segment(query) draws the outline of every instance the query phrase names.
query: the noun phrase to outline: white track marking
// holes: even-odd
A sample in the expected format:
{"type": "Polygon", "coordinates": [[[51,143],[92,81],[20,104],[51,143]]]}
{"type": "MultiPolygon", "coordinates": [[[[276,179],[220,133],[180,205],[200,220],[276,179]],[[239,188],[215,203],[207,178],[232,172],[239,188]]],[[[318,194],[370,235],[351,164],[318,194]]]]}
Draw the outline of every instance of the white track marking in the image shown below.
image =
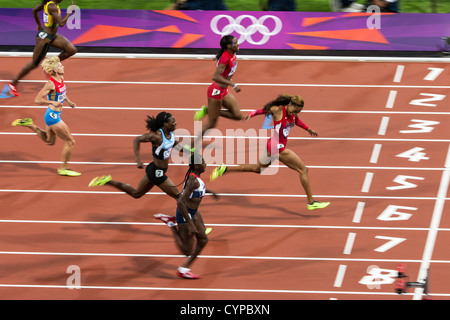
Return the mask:
{"type": "MultiPolygon", "coordinates": [[[[427,274],[427,272],[430,266],[431,257],[432,257],[442,215],[445,203],[450,181],[450,144],[449,146],[445,163],[445,170],[443,171],[438,191],[436,202],[434,208],[430,225],[430,229],[427,237],[417,280],[418,282],[423,281],[427,274]]],[[[414,300],[420,300],[424,289],[416,288],[414,294],[414,300]]]]}

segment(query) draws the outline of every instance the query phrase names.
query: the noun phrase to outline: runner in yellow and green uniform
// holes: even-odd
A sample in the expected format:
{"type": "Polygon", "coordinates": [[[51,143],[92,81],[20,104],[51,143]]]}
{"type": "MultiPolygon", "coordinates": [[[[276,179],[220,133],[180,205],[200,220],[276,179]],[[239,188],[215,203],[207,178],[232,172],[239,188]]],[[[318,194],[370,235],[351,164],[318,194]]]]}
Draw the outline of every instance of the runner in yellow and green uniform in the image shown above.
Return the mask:
{"type": "Polygon", "coordinates": [[[15,96],[19,95],[17,88],[17,83],[31,71],[36,68],[45,57],[50,46],[52,46],[63,50],[59,55],[60,62],[74,55],[77,51],[73,44],[65,37],[57,33],[59,27],[63,27],[66,23],[71,13],[67,13],[64,17],[61,17],[61,11],[58,5],[64,0],[42,0],[42,2],[33,8],[32,12],[37,25],[38,32],[36,38],[36,43],[31,62],[25,65],[16,77],[8,83],[10,93],[15,96]],[[44,26],[42,26],[38,13],[44,10],[43,14],[44,26]]]}

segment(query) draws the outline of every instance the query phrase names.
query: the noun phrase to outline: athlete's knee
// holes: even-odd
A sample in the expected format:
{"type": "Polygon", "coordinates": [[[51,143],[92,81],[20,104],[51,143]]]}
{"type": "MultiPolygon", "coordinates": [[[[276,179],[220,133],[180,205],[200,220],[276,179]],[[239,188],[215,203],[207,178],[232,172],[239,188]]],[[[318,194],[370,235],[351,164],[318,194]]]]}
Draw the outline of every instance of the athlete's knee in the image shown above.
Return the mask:
{"type": "Polygon", "coordinates": [[[202,248],[206,246],[208,242],[208,238],[206,237],[202,238],[198,238],[197,241],[199,247],[202,248]]]}
{"type": "Polygon", "coordinates": [[[138,199],[144,196],[145,193],[140,192],[136,191],[135,192],[131,192],[130,195],[132,197],[135,199],[138,199]]]}
{"type": "Polygon", "coordinates": [[[77,52],[77,48],[74,46],[70,46],[66,51],[68,55],[72,56],[76,54],[77,52]]]}
{"type": "Polygon", "coordinates": [[[70,148],[74,148],[75,144],[75,140],[74,139],[70,139],[65,141],[65,145],[70,148]]]}
{"type": "Polygon", "coordinates": [[[183,245],[180,249],[183,255],[187,256],[187,257],[193,254],[193,248],[192,246],[184,245],[183,245]]]}
{"type": "Polygon", "coordinates": [[[25,69],[32,70],[38,67],[40,63],[43,60],[38,58],[38,59],[33,60],[32,62],[25,66],[25,69]]]}
{"type": "Polygon", "coordinates": [[[308,167],[304,166],[298,169],[297,170],[301,176],[307,176],[309,171],[308,167]]]}

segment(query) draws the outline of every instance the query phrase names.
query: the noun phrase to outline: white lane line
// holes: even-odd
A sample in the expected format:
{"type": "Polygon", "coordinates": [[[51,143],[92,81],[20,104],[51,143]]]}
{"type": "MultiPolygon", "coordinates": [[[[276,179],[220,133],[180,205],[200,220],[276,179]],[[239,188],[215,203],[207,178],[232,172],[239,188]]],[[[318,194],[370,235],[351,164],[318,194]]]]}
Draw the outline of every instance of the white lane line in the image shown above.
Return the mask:
{"type": "MultiPolygon", "coordinates": [[[[310,225],[272,225],[250,224],[223,224],[205,223],[209,226],[214,227],[252,228],[282,228],[305,229],[327,229],[348,230],[346,229],[355,230],[379,230],[402,231],[429,231],[429,228],[398,227],[372,227],[350,226],[336,226],[332,225],[328,226],[310,225]]],[[[118,225],[120,226],[125,225],[148,226],[166,226],[165,224],[158,222],[150,222],[116,221],[112,222],[108,221],[72,221],[68,220],[64,221],[56,220],[22,220],[13,219],[9,220],[0,220],[0,223],[48,224],[78,224],[82,225],[86,224],[95,225],[118,225]]],[[[439,229],[442,231],[450,231],[450,229],[439,229]]]]}
{"type": "MultiPolygon", "coordinates": [[[[450,115],[450,112],[446,112],[432,111],[429,112],[425,111],[398,111],[376,110],[371,111],[367,110],[314,110],[308,109],[306,110],[302,110],[302,113],[306,113],[343,114],[380,114],[387,113],[391,115],[450,115]]],[[[116,110],[139,111],[196,111],[199,109],[197,108],[169,107],[118,107],[104,106],[106,107],[98,106],[77,106],[76,110],[77,109],[82,110],[109,110],[113,111],[116,110]]],[[[31,109],[47,109],[47,106],[23,105],[0,105],[0,108],[31,109]]],[[[250,112],[255,110],[256,108],[252,109],[241,109],[241,111],[246,112],[250,112]]]]}
{"type": "MultiPolygon", "coordinates": [[[[433,212],[429,230],[426,242],[418,275],[417,281],[420,282],[424,280],[427,274],[427,272],[430,266],[430,262],[432,257],[442,215],[449,187],[450,179],[450,144],[449,146],[445,163],[445,169],[442,174],[436,201],[433,212]]],[[[414,294],[414,300],[421,300],[421,297],[424,290],[421,288],[416,288],[414,294]]]]}
{"type": "Polygon", "coordinates": [[[357,205],[352,222],[355,223],[360,223],[362,218],[363,213],[365,205],[365,202],[358,202],[357,205]]]}
{"type": "Polygon", "coordinates": [[[393,82],[397,82],[397,83],[401,82],[401,81],[405,67],[404,65],[398,65],[396,71],[393,82]]]}
{"type": "MultiPolygon", "coordinates": [[[[331,169],[366,170],[411,170],[415,171],[419,170],[426,171],[441,171],[445,168],[410,167],[381,167],[359,166],[324,166],[308,165],[308,168],[315,169],[331,169]]],[[[126,166],[136,166],[136,163],[132,162],[100,162],[78,161],[72,161],[69,163],[76,165],[103,165],[126,166]]],[[[27,160],[0,160],[0,164],[60,164],[62,161],[49,161],[27,160]]],[[[188,165],[184,163],[171,163],[170,166],[180,166],[185,167],[188,165]]],[[[271,165],[271,167],[282,168],[289,168],[284,165],[271,165]]],[[[217,166],[221,164],[207,164],[210,166],[217,166]]],[[[237,166],[240,164],[231,164],[227,166],[237,166]]]]}
{"type": "Polygon", "coordinates": [[[371,184],[373,179],[374,173],[370,172],[367,172],[365,176],[365,177],[361,191],[361,192],[368,193],[370,190],[371,184]]]}
{"type": "Polygon", "coordinates": [[[352,251],[355,239],[357,234],[355,233],[350,232],[348,235],[346,243],[344,249],[343,254],[350,255],[352,251]]]}
{"type": "Polygon", "coordinates": [[[395,99],[396,101],[397,91],[393,90],[391,90],[389,94],[387,102],[385,108],[390,109],[391,109],[394,107],[395,99]]]}
{"type": "Polygon", "coordinates": [[[370,163],[378,163],[378,160],[381,152],[382,144],[374,144],[374,146],[370,160],[370,163]]]}
{"type": "Polygon", "coordinates": [[[382,117],[382,118],[378,132],[378,135],[385,135],[387,130],[390,118],[391,117],[382,117]]]}
{"type": "MultiPolygon", "coordinates": [[[[372,62],[398,62],[441,63],[450,63],[450,58],[438,57],[372,57],[350,56],[325,56],[271,55],[248,55],[240,54],[239,58],[243,60],[260,61],[313,61],[332,62],[339,61],[367,63],[372,62]]],[[[201,60],[205,59],[210,60],[214,58],[214,55],[208,54],[175,54],[139,53],[113,53],[79,52],[70,59],[86,59],[109,58],[118,59],[116,58],[129,59],[158,59],[169,60],[173,59],[178,60],[201,60]]],[[[31,52],[19,52],[7,51],[5,52],[0,52],[0,57],[16,58],[25,57],[32,57],[33,53],[31,52]]],[[[49,52],[47,56],[55,56],[60,53],[55,52],[49,52]]]]}
{"type": "MultiPolygon", "coordinates": [[[[76,286],[80,289],[103,290],[128,290],[161,291],[171,291],[204,292],[226,292],[249,293],[267,293],[272,294],[277,293],[306,294],[316,294],[349,295],[365,295],[388,296],[394,296],[398,293],[390,292],[380,292],[370,291],[366,292],[338,291],[325,291],[303,290],[287,290],[277,289],[273,290],[269,289],[243,289],[221,288],[189,288],[185,287],[181,288],[171,287],[138,287],[102,286],[76,286]]],[[[0,288],[17,288],[40,289],[63,289],[67,290],[70,288],[66,285],[39,285],[17,284],[0,284],[0,288]]],[[[441,296],[443,297],[450,296],[450,294],[439,294],[433,296],[441,296]]],[[[405,292],[405,296],[412,295],[405,292]]]]}
{"type": "Polygon", "coordinates": [[[341,287],[342,285],[343,279],[344,279],[347,267],[347,265],[339,265],[338,271],[335,279],[334,286],[335,287],[341,287]]]}
{"type": "MultiPolygon", "coordinates": [[[[315,61],[332,62],[339,61],[367,63],[372,62],[415,62],[424,63],[428,62],[435,63],[450,63],[450,58],[437,57],[376,57],[344,56],[301,56],[295,55],[291,56],[287,55],[248,55],[240,54],[239,58],[243,60],[260,61],[315,61]]],[[[205,59],[210,60],[214,58],[214,55],[208,54],[175,54],[139,53],[113,53],[79,52],[70,59],[92,59],[103,58],[140,59],[187,60],[201,60],[205,59]]],[[[0,52],[0,57],[16,58],[25,57],[32,57],[33,53],[31,52],[23,52],[4,51],[0,52]]],[[[55,56],[60,53],[50,52],[49,51],[48,56],[55,56]]]]}
{"type": "MultiPolygon", "coordinates": [[[[280,87],[313,87],[344,88],[401,88],[424,89],[450,89],[450,86],[436,86],[414,85],[369,85],[347,84],[319,84],[291,83],[246,83],[240,82],[239,85],[242,86],[271,87],[277,86],[280,87]]],[[[78,80],[65,80],[65,83],[70,84],[100,84],[123,85],[166,85],[170,86],[179,85],[184,86],[188,85],[197,86],[209,86],[211,82],[174,82],[152,81],[100,81],[78,80]]],[[[48,81],[44,80],[21,80],[21,82],[28,83],[44,83],[48,81]]],[[[0,82],[5,82],[10,81],[7,79],[0,80],[0,82]]]]}
{"type": "MultiPolygon", "coordinates": [[[[321,141],[360,141],[367,142],[365,141],[392,142],[436,142],[443,143],[441,142],[449,143],[450,139],[414,139],[400,138],[396,139],[380,138],[347,138],[343,137],[339,138],[331,137],[315,137],[314,140],[321,141]]],[[[73,136],[88,137],[131,137],[135,138],[135,137],[140,135],[143,133],[125,134],[106,134],[84,133],[72,133],[73,136]]],[[[262,139],[266,140],[270,137],[244,136],[237,136],[229,135],[225,136],[221,135],[208,135],[207,138],[212,139],[255,139],[257,140],[262,139]]],[[[20,136],[34,136],[37,134],[30,132],[0,132],[0,137],[3,136],[15,135],[20,136]]],[[[311,140],[311,137],[300,137],[290,136],[288,140],[311,140]]],[[[191,135],[179,135],[179,134],[175,136],[178,138],[194,138],[197,136],[191,135]]]]}
{"type": "MultiPolygon", "coordinates": [[[[126,193],[119,191],[97,191],[75,190],[50,190],[28,189],[0,189],[0,192],[13,193],[42,193],[65,194],[80,194],[103,195],[126,195],[126,193]]],[[[347,199],[368,199],[391,200],[436,200],[436,197],[424,197],[388,196],[365,196],[343,195],[315,195],[315,197],[320,198],[347,199]]],[[[269,198],[267,197],[282,198],[306,198],[306,195],[296,194],[254,194],[232,193],[218,193],[219,196],[238,197],[262,197],[269,198]]],[[[167,194],[163,192],[149,192],[145,195],[160,195],[167,196],[167,194]]],[[[445,200],[450,200],[450,198],[445,198],[445,200]]]]}
{"type": "MultiPolygon", "coordinates": [[[[399,259],[380,259],[358,258],[343,258],[321,257],[285,257],[277,256],[279,257],[269,256],[239,256],[199,255],[198,258],[207,259],[224,259],[247,260],[262,260],[285,261],[318,261],[341,262],[341,261],[348,262],[392,262],[419,263],[420,260],[409,259],[405,260],[399,259]]],[[[0,255],[17,255],[40,256],[79,256],[102,257],[127,257],[150,258],[184,258],[187,257],[183,255],[167,254],[149,254],[127,253],[106,253],[84,252],[38,252],[16,251],[0,251],[0,255]]],[[[443,264],[449,264],[450,261],[444,261],[443,264]]]]}

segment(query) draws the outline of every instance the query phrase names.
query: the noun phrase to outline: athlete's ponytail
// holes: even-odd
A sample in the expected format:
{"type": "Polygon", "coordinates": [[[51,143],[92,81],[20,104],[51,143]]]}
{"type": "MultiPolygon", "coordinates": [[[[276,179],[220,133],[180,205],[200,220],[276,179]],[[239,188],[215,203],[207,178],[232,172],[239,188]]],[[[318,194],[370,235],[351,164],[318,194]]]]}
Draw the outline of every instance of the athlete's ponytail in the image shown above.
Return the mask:
{"type": "Polygon", "coordinates": [[[203,157],[199,154],[194,152],[191,156],[189,160],[189,168],[187,172],[186,173],[183,183],[185,183],[189,177],[189,176],[195,169],[195,165],[197,164],[201,164],[203,161],[203,157]]]}
{"type": "Polygon", "coordinates": [[[160,112],[156,117],[151,116],[147,116],[146,124],[147,122],[146,128],[151,131],[156,132],[156,131],[164,126],[164,123],[168,122],[169,120],[172,116],[170,113],[164,112],[160,112]]]}
{"type": "Polygon", "coordinates": [[[265,113],[269,113],[271,107],[274,106],[289,105],[287,104],[292,103],[299,106],[299,107],[303,107],[304,106],[304,102],[302,97],[297,95],[293,95],[283,94],[281,95],[280,95],[274,100],[266,104],[263,108],[263,109],[265,113]]]}
{"type": "Polygon", "coordinates": [[[227,49],[228,45],[232,44],[234,37],[233,35],[226,35],[222,37],[220,41],[220,45],[221,49],[219,51],[216,55],[216,60],[219,60],[222,55],[227,49]]]}

